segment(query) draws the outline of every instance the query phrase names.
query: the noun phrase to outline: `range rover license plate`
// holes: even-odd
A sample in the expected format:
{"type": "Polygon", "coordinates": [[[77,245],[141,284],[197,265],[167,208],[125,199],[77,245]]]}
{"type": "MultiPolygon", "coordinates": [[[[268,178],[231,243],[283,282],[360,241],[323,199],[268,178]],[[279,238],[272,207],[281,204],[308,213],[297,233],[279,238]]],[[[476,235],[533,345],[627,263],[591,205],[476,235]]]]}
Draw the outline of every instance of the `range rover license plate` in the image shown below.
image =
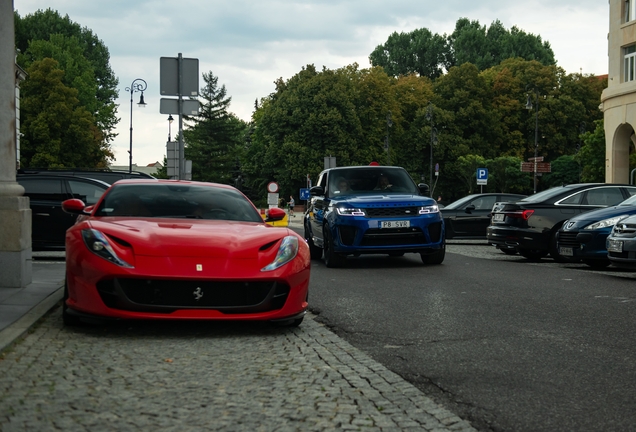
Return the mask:
{"type": "Polygon", "coordinates": [[[608,248],[607,248],[609,252],[619,252],[619,253],[623,251],[623,241],[610,239],[609,241],[608,239],[608,248]]]}
{"type": "Polygon", "coordinates": [[[563,256],[567,256],[569,257],[573,256],[573,248],[567,247],[559,247],[559,254],[563,256]]]}
{"type": "Polygon", "coordinates": [[[380,227],[381,229],[388,228],[409,228],[410,226],[410,221],[406,220],[401,220],[403,221],[381,221],[380,223],[380,227]]]}

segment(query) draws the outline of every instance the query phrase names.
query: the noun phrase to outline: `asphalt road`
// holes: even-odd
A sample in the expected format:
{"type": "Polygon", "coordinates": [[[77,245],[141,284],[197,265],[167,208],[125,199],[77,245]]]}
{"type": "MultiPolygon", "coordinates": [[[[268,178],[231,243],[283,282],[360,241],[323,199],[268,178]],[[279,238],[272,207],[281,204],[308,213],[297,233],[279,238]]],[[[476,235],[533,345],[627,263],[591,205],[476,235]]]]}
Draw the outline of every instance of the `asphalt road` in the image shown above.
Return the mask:
{"type": "Polygon", "coordinates": [[[518,256],[506,256],[488,245],[470,244],[449,244],[446,259],[441,266],[423,266],[418,256],[413,254],[398,258],[377,255],[350,259],[344,269],[327,269],[321,261],[313,261],[310,292],[310,307],[335,333],[415,385],[481,430],[506,431],[607,431],[633,430],[636,424],[636,321],[635,273],[617,270],[593,271],[583,264],[558,264],[548,259],[540,263],[531,263],[518,256]]]}

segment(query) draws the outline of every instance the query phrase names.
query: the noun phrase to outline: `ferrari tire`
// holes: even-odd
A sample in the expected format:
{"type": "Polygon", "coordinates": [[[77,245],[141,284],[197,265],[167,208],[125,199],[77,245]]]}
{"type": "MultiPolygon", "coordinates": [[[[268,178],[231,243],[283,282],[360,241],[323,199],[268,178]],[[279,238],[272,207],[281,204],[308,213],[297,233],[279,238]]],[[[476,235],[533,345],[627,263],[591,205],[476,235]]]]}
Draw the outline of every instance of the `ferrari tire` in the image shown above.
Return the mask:
{"type": "Polygon", "coordinates": [[[308,228],[305,225],[304,233],[304,237],[309,247],[310,252],[310,256],[312,260],[319,260],[322,258],[323,252],[322,248],[317,247],[314,243],[312,237],[309,232],[308,228]]]}
{"type": "Polygon", "coordinates": [[[325,265],[330,268],[335,268],[340,267],[345,263],[346,257],[341,254],[336,253],[333,249],[333,238],[329,229],[326,226],[323,231],[324,245],[324,257],[325,265]]]}
{"type": "Polygon", "coordinates": [[[68,308],[66,301],[68,298],[68,289],[65,281],[63,298],[62,303],[62,318],[64,326],[79,326],[84,325],[80,318],[76,316],[69,313],[68,308]]]}
{"type": "Polygon", "coordinates": [[[548,255],[548,251],[539,250],[535,249],[519,249],[518,251],[521,256],[531,261],[540,261],[540,259],[548,255]]]}

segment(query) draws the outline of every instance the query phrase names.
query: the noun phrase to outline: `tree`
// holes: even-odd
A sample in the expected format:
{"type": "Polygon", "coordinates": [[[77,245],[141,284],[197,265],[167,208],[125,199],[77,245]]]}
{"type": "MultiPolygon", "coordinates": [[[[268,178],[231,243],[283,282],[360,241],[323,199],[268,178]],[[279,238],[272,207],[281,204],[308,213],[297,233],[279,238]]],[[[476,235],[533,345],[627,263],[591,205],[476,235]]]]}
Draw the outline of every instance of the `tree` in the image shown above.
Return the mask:
{"type": "Polygon", "coordinates": [[[54,59],[46,58],[40,61],[34,61],[27,70],[30,78],[21,85],[24,92],[21,101],[22,124],[21,129],[23,136],[21,142],[21,166],[26,167],[105,167],[114,156],[105,142],[100,130],[96,127],[92,116],[79,102],[76,89],[65,86],[63,82],[64,73],[54,59]]]}
{"type": "Polygon", "coordinates": [[[242,132],[246,125],[234,115],[228,112],[231,101],[224,84],[219,87],[217,78],[211,71],[202,75],[205,83],[201,90],[201,98],[204,100],[199,115],[185,118],[192,125],[184,131],[185,149],[186,159],[192,160],[192,175],[194,180],[207,181],[228,184],[234,184],[233,180],[236,176],[238,155],[242,132]]]}
{"type": "Polygon", "coordinates": [[[543,187],[546,188],[567,184],[578,183],[580,182],[580,166],[573,155],[564,155],[551,162],[551,172],[543,175],[540,179],[543,187]]]}
{"type": "Polygon", "coordinates": [[[606,150],[604,129],[602,120],[595,121],[595,128],[593,132],[586,132],[583,136],[583,140],[584,144],[575,158],[581,165],[581,182],[605,182],[605,170],[606,150]]]}
{"type": "Polygon", "coordinates": [[[56,11],[49,9],[45,11],[40,10],[21,18],[16,10],[14,15],[16,47],[19,51],[18,64],[26,70],[33,62],[47,58],[54,58],[67,73],[64,77],[66,86],[77,88],[80,102],[95,118],[95,123],[99,129],[105,143],[110,143],[115,135],[113,131],[119,120],[116,116],[117,107],[115,101],[118,95],[117,87],[118,81],[110,65],[110,54],[103,42],[89,29],[71,21],[67,14],[64,18],[56,11]]]}
{"type": "Polygon", "coordinates": [[[490,160],[486,161],[486,165],[489,170],[488,189],[495,192],[508,193],[524,193],[528,192],[530,175],[526,172],[522,172],[520,167],[522,159],[511,156],[503,156],[490,160]]]}

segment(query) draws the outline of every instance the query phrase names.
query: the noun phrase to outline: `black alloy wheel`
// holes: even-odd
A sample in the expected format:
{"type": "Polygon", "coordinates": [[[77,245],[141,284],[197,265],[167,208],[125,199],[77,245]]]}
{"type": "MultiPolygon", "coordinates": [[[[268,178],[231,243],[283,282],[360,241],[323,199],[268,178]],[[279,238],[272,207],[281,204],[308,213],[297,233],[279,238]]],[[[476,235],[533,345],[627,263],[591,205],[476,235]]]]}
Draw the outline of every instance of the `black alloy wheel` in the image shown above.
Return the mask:
{"type": "Polygon", "coordinates": [[[420,254],[423,264],[432,265],[439,265],[444,261],[445,257],[445,239],[442,244],[442,248],[434,252],[429,254],[423,253],[420,254]]]}
{"type": "Polygon", "coordinates": [[[330,268],[335,268],[340,267],[345,263],[346,257],[333,251],[333,238],[329,228],[326,226],[323,228],[324,256],[325,265],[330,268]]]}
{"type": "Polygon", "coordinates": [[[535,262],[539,261],[544,257],[548,255],[548,251],[539,250],[535,249],[519,249],[518,251],[520,255],[529,260],[535,262]]]}
{"type": "Polygon", "coordinates": [[[504,248],[500,249],[500,251],[507,255],[515,255],[518,253],[516,249],[512,248],[504,248]]]}

